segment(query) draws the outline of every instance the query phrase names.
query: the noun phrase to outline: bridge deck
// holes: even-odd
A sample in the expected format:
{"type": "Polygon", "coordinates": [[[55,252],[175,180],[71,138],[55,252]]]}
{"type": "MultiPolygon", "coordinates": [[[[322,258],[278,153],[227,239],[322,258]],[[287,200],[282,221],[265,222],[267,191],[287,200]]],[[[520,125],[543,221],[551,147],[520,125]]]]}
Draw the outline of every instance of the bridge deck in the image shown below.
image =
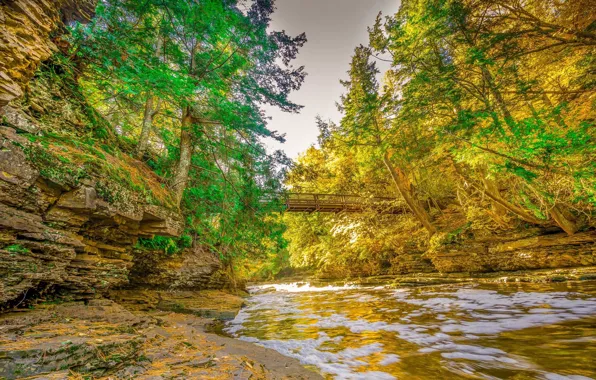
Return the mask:
{"type": "Polygon", "coordinates": [[[285,212],[314,212],[337,213],[341,212],[358,213],[372,209],[382,213],[397,214],[405,213],[404,207],[397,207],[391,204],[396,198],[364,198],[359,196],[353,195],[318,194],[314,193],[289,193],[285,199],[285,212]]]}

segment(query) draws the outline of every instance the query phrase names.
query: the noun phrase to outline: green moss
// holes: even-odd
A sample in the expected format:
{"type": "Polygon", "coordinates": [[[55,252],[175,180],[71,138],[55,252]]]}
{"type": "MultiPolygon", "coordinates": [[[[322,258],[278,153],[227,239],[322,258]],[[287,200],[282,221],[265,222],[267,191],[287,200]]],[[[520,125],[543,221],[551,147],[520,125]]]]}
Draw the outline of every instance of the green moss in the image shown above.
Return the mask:
{"type": "Polygon", "coordinates": [[[14,368],[13,374],[19,376],[24,374],[25,365],[21,363],[15,365],[15,370],[14,368]]]}
{"type": "Polygon", "coordinates": [[[105,152],[94,147],[99,145],[96,140],[89,138],[82,140],[78,140],[69,136],[58,137],[56,133],[51,132],[40,136],[29,135],[28,137],[32,144],[24,147],[17,143],[24,151],[28,158],[40,172],[41,176],[53,182],[72,187],[77,187],[83,179],[93,177],[98,179],[96,190],[101,198],[111,203],[119,202],[128,203],[142,200],[150,204],[162,205],[162,202],[158,200],[149,188],[144,179],[142,183],[135,183],[126,169],[109,163],[105,152]],[[62,146],[62,153],[55,153],[51,148],[55,149],[62,146]],[[67,148],[69,146],[76,148],[74,151],[67,148]]]}
{"type": "Polygon", "coordinates": [[[59,305],[64,303],[65,301],[64,299],[58,298],[54,298],[56,299],[48,300],[40,303],[43,305],[59,305]]]}
{"type": "Polygon", "coordinates": [[[99,128],[94,129],[94,132],[95,136],[101,139],[104,139],[108,137],[110,135],[105,127],[101,127],[99,128]]]}
{"type": "Polygon", "coordinates": [[[69,159],[61,155],[55,155],[48,149],[49,143],[47,140],[39,144],[33,144],[23,148],[24,152],[31,163],[38,168],[41,176],[56,183],[75,187],[79,184],[81,180],[88,177],[88,175],[84,167],[78,166],[69,159]]]}
{"type": "Polygon", "coordinates": [[[172,307],[172,311],[181,313],[185,311],[185,307],[184,305],[179,303],[175,303],[172,307]]]}
{"type": "Polygon", "coordinates": [[[66,157],[62,156],[58,156],[58,159],[63,163],[67,163],[67,164],[72,162],[71,160],[66,157]]]}
{"type": "Polygon", "coordinates": [[[110,187],[106,185],[103,181],[98,181],[96,184],[95,188],[98,196],[106,201],[110,203],[114,203],[116,201],[117,197],[110,188],[110,187]]]}
{"type": "Polygon", "coordinates": [[[4,248],[7,251],[13,253],[28,253],[32,252],[28,249],[18,244],[12,244],[14,245],[10,245],[4,248]]]}
{"type": "Polygon", "coordinates": [[[433,252],[440,249],[440,248],[448,245],[461,243],[466,237],[470,239],[471,235],[470,229],[473,222],[469,222],[464,225],[456,229],[449,232],[438,233],[434,235],[431,239],[430,247],[428,252],[433,252]]]}
{"type": "Polygon", "coordinates": [[[119,327],[115,329],[120,333],[131,334],[135,334],[136,332],[136,330],[131,326],[119,326],[119,327]]]}
{"type": "Polygon", "coordinates": [[[74,345],[70,345],[67,351],[71,354],[73,354],[81,348],[82,348],[82,345],[78,345],[72,344],[74,345]]]}

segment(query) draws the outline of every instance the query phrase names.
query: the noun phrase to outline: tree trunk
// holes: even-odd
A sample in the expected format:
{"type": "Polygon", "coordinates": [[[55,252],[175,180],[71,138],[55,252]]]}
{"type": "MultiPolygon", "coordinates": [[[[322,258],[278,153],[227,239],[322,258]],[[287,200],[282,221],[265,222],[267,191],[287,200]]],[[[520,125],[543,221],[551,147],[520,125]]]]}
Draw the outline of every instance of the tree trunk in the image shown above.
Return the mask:
{"type": "Polygon", "coordinates": [[[549,211],[550,215],[560,228],[564,230],[568,235],[572,235],[576,233],[579,229],[575,217],[568,211],[558,204],[555,204],[549,211]]]}
{"type": "Polygon", "coordinates": [[[493,76],[487,68],[483,66],[482,69],[483,76],[487,83],[488,87],[504,117],[506,125],[510,128],[514,127],[514,119],[507,106],[503,96],[495,84],[493,76]]]}
{"type": "MultiPolygon", "coordinates": [[[[153,119],[159,109],[160,105],[159,100],[157,105],[154,110],[154,97],[150,92],[147,96],[144,113],[142,128],[138,146],[137,147],[136,155],[139,160],[142,160],[145,153],[147,149],[150,135],[151,134],[153,119]]],[[[158,35],[155,52],[155,56],[159,58],[163,44],[163,40],[160,37],[158,32],[158,35]]]]}
{"type": "MultiPolygon", "coordinates": [[[[503,198],[500,193],[496,184],[491,179],[487,178],[485,170],[482,173],[482,179],[486,195],[497,204],[516,215],[527,222],[540,225],[544,225],[548,221],[537,218],[521,207],[513,204],[503,198]]],[[[550,215],[558,226],[570,235],[572,235],[577,232],[579,228],[576,223],[575,217],[568,211],[559,204],[556,204],[549,209],[550,215]]]]}
{"type": "Polygon", "coordinates": [[[147,149],[150,135],[151,132],[154,113],[153,105],[154,101],[154,97],[152,95],[148,95],[145,106],[144,115],[141,133],[137,147],[136,155],[139,160],[142,160],[145,153],[147,149]]]}
{"type": "MultiPolygon", "coordinates": [[[[184,106],[181,126],[180,143],[180,156],[173,186],[177,205],[180,206],[187,185],[193,150],[193,141],[191,128],[193,123],[192,110],[191,106],[184,106]]],[[[195,42],[190,54],[190,60],[189,73],[194,76],[195,66],[196,64],[195,57],[198,47],[198,42],[195,42]]]]}
{"type": "MultiPolygon", "coordinates": [[[[491,215],[494,220],[499,224],[503,226],[507,226],[507,222],[506,218],[509,212],[509,210],[489,196],[491,205],[493,211],[491,215]]],[[[461,178],[463,180],[470,184],[470,186],[474,188],[482,191],[484,189],[478,189],[478,186],[474,185],[474,181],[467,176],[461,168],[459,164],[457,164],[453,156],[449,155],[453,166],[456,172],[461,178]]],[[[497,184],[493,181],[488,181],[487,183],[483,183],[484,186],[488,185],[488,191],[492,193],[500,195],[500,191],[497,184]]],[[[471,192],[467,191],[469,197],[472,196],[471,192]]],[[[486,194],[486,189],[483,193],[486,194]]]]}
{"type": "Polygon", "coordinates": [[[180,141],[180,156],[174,180],[173,188],[177,205],[180,206],[183,195],[188,182],[189,170],[190,170],[193,146],[192,141],[192,131],[191,133],[192,123],[191,109],[188,105],[184,111],[182,121],[180,141]]]}
{"type": "MultiPolygon", "coordinates": [[[[548,211],[549,214],[556,224],[558,226],[569,235],[575,234],[579,229],[575,216],[566,208],[561,204],[554,200],[551,206],[549,206],[548,211]]],[[[538,196],[540,196],[540,192],[530,184],[526,185],[538,196]]]]}
{"type": "MultiPolygon", "coordinates": [[[[560,228],[570,235],[575,234],[579,229],[575,216],[567,209],[561,204],[554,200],[552,204],[548,209],[548,212],[551,217],[560,228]]],[[[540,192],[531,184],[525,185],[530,189],[539,197],[541,197],[540,192]]]]}
{"type": "Polygon", "coordinates": [[[523,208],[512,203],[503,198],[493,181],[486,177],[486,173],[481,173],[485,193],[489,198],[502,207],[518,216],[518,217],[527,222],[534,224],[541,225],[545,224],[546,221],[538,218],[534,216],[527,211],[523,208]]]}
{"type": "MultiPolygon", "coordinates": [[[[486,191],[490,192],[492,194],[497,194],[500,198],[501,196],[500,190],[496,182],[490,179],[485,178],[483,182],[486,191]]],[[[508,209],[499,202],[491,202],[495,213],[501,220],[508,213],[508,209]]]]}
{"type": "Polygon", "coordinates": [[[390,160],[389,154],[386,152],[383,157],[383,161],[390,173],[399,193],[404,199],[406,203],[415,216],[428,232],[430,236],[434,235],[437,231],[435,227],[432,223],[429,215],[412,193],[410,182],[406,175],[401,169],[394,166],[393,165],[390,160]]]}

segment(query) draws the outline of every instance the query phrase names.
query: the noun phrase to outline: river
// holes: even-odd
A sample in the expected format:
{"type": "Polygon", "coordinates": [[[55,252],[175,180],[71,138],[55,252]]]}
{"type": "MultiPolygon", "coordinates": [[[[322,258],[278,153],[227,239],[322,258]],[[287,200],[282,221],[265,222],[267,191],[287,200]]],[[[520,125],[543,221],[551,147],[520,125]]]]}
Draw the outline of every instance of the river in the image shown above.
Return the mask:
{"type": "Polygon", "coordinates": [[[263,285],[250,288],[251,295],[246,306],[224,329],[231,335],[243,340],[256,343],[295,358],[330,379],[527,379],[564,380],[596,379],[596,282],[549,284],[484,284],[448,285],[394,289],[385,286],[363,287],[350,285],[334,286],[316,286],[306,283],[263,285]]]}

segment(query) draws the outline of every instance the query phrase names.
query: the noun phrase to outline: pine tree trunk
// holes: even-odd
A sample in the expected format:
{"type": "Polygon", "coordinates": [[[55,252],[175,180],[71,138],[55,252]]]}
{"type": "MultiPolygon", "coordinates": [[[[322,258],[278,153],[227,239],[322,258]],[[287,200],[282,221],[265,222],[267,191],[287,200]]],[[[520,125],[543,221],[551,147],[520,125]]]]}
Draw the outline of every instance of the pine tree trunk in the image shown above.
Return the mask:
{"type": "Polygon", "coordinates": [[[418,220],[424,227],[428,231],[430,236],[434,235],[437,231],[435,227],[432,223],[430,217],[426,211],[415,197],[411,190],[411,184],[405,173],[399,168],[397,168],[392,164],[388,153],[385,153],[383,157],[384,162],[391,175],[396,187],[410,209],[418,220]]]}
{"type": "Polygon", "coordinates": [[[137,148],[136,155],[139,160],[142,160],[148,146],[150,134],[151,132],[154,112],[153,105],[154,101],[154,97],[152,95],[148,95],[145,106],[144,115],[142,126],[141,134],[139,140],[137,148]]]}
{"type": "Polygon", "coordinates": [[[191,130],[192,126],[192,119],[190,107],[186,107],[183,116],[182,121],[180,141],[180,156],[174,180],[173,188],[176,199],[177,205],[180,206],[188,180],[189,172],[191,164],[192,152],[193,147],[192,140],[192,134],[191,130]]]}

